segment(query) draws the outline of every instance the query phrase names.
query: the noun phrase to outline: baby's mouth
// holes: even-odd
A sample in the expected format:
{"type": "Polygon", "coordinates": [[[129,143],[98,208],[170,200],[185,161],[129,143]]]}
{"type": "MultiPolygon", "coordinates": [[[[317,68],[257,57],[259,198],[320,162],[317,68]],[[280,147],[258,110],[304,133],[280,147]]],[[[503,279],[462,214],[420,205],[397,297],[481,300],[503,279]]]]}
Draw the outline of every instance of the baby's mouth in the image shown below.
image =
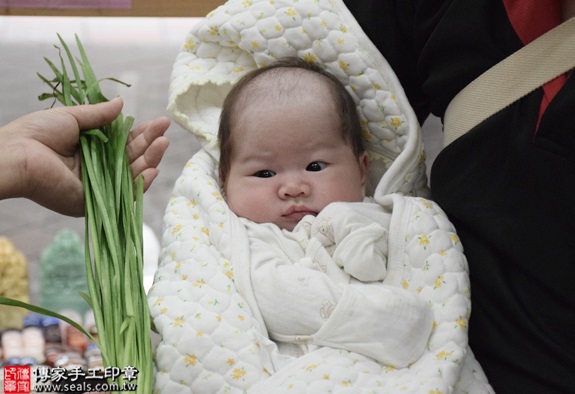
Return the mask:
{"type": "Polygon", "coordinates": [[[293,220],[300,220],[304,217],[308,215],[311,215],[316,216],[317,214],[316,212],[304,206],[291,206],[282,216],[285,218],[293,220]]]}

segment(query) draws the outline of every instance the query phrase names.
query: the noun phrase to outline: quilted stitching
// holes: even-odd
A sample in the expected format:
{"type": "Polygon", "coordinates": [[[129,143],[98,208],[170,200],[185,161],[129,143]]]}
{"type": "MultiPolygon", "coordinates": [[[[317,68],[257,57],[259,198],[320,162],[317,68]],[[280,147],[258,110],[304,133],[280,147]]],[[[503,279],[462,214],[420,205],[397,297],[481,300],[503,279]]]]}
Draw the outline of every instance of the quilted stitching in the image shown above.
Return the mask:
{"type": "MultiPolygon", "coordinates": [[[[297,56],[321,66],[340,78],[356,101],[367,149],[371,154],[371,161],[380,163],[373,166],[375,179],[379,180],[400,153],[408,147],[417,151],[418,160],[413,163],[401,163],[405,173],[397,186],[387,192],[399,190],[410,195],[424,194],[425,184],[423,146],[409,140],[419,138],[417,121],[403,94],[399,98],[393,91],[402,92],[399,83],[383,58],[375,55],[376,50],[366,51],[357,39],[359,28],[351,17],[344,20],[346,8],[337,2],[325,0],[273,1],[238,1],[228,2],[211,13],[189,33],[174,66],[169,107],[177,121],[200,138],[206,148],[216,159],[219,155],[216,143],[218,112],[212,107],[205,109],[203,103],[193,102],[198,108],[198,113],[190,112],[190,100],[197,100],[203,86],[215,96],[216,86],[231,84],[246,73],[286,56],[297,56]],[[383,73],[373,67],[385,67],[391,72],[383,73]]],[[[220,104],[225,94],[211,98],[215,108],[220,104]]]]}
{"type": "Polygon", "coordinates": [[[258,333],[251,333],[254,329],[250,311],[245,309],[245,302],[237,292],[233,280],[233,269],[228,259],[214,247],[209,237],[218,238],[224,230],[227,217],[227,207],[223,202],[216,182],[209,174],[214,171],[206,171],[206,165],[210,165],[211,158],[200,151],[186,166],[167,207],[164,219],[163,253],[154,284],[150,291],[149,301],[156,330],[162,334],[163,340],[157,349],[156,362],[158,368],[156,386],[160,391],[167,390],[176,383],[187,392],[196,392],[194,385],[201,386],[201,392],[215,392],[222,390],[247,388],[262,378],[264,368],[260,362],[257,338],[258,333]]]}
{"type": "Polygon", "coordinates": [[[461,365],[467,362],[467,325],[470,309],[467,264],[454,228],[439,208],[433,203],[424,199],[406,197],[412,207],[406,239],[406,270],[400,285],[428,300],[436,318],[434,331],[426,354],[410,367],[398,370],[381,365],[363,356],[335,349],[327,349],[308,363],[302,358],[283,373],[269,377],[272,371],[266,370],[261,351],[268,341],[259,332],[243,298],[236,291],[232,266],[217,246],[229,242],[226,224],[227,209],[219,194],[219,189],[213,178],[216,173],[216,163],[206,152],[200,151],[189,162],[177,183],[175,191],[165,215],[164,248],[161,265],[149,298],[155,325],[163,340],[157,350],[156,363],[159,368],[156,379],[157,392],[164,392],[177,388],[186,392],[242,392],[250,388],[257,392],[265,392],[271,384],[274,392],[291,391],[313,393],[328,387],[335,392],[350,390],[381,392],[418,392],[424,388],[441,392],[451,392],[460,377],[461,365]],[[208,228],[216,230],[204,239],[208,228]]]}
{"type": "Polygon", "coordinates": [[[156,352],[156,392],[209,393],[354,392],[413,392],[438,393],[475,391],[490,392],[483,373],[467,347],[467,326],[470,310],[467,264],[455,231],[439,207],[423,198],[395,196],[403,201],[408,225],[404,234],[403,270],[398,285],[427,299],[435,317],[434,330],[426,353],[409,368],[395,369],[381,365],[366,357],[336,349],[322,348],[297,359],[274,359],[273,344],[259,328],[257,319],[237,290],[236,275],[229,254],[231,240],[229,214],[216,180],[218,153],[216,137],[218,116],[222,101],[233,82],[246,73],[284,56],[298,56],[321,65],[339,77],[356,100],[371,161],[370,177],[376,199],[387,202],[385,195],[395,192],[413,196],[426,196],[424,155],[416,119],[393,73],[383,58],[378,56],[340,0],[234,0],[218,8],[193,28],[187,37],[173,68],[169,108],[176,120],[199,138],[203,148],[188,162],[176,184],[164,216],[163,253],[149,298],[154,325],[162,338],[156,352]],[[279,363],[284,365],[277,372],[273,369],[279,363]]]}

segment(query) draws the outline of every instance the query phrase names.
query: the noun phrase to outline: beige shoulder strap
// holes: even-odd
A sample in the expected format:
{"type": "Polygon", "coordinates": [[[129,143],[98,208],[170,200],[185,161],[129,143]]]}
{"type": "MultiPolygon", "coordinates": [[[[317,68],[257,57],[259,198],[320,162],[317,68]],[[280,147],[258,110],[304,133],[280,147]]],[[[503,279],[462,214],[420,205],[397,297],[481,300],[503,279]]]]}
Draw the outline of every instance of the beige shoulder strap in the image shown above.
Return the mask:
{"type": "Polygon", "coordinates": [[[571,18],[527,45],[491,68],[477,78],[462,90],[451,102],[446,111],[444,119],[444,147],[448,145],[483,121],[549,81],[575,67],[575,18],[571,18]]]}

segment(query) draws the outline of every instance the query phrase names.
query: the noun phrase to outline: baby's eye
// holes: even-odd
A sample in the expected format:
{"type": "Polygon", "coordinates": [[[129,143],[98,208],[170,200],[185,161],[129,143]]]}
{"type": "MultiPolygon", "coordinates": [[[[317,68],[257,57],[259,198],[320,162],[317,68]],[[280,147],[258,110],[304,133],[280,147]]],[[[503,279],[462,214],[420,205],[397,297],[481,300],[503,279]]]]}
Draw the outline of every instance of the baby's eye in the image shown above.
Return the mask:
{"type": "Polygon", "coordinates": [[[312,162],[306,167],[306,171],[317,172],[322,170],[326,168],[326,163],[322,162],[312,162]]]}
{"type": "Polygon", "coordinates": [[[260,170],[253,175],[260,178],[269,178],[274,176],[275,174],[276,173],[270,170],[260,170]]]}

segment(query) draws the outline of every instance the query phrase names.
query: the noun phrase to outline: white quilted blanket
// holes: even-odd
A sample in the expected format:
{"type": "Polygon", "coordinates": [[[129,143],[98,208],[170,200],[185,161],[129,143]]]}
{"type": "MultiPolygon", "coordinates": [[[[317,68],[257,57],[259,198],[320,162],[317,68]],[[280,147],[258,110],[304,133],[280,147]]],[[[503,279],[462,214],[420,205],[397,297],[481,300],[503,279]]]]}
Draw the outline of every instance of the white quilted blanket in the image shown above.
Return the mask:
{"type": "Polygon", "coordinates": [[[165,213],[161,260],[149,298],[154,325],[161,338],[155,354],[156,375],[154,391],[164,393],[410,393],[493,392],[467,344],[467,325],[470,309],[467,263],[454,228],[439,207],[424,198],[427,194],[422,143],[418,123],[392,70],[363,32],[340,0],[238,0],[228,2],[211,13],[191,30],[173,68],[169,108],[174,118],[200,140],[202,148],[187,164],[178,180],[165,213]],[[393,212],[389,243],[387,275],[384,283],[417,294],[428,302],[434,316],[434,327],[426,350],[420,359],[408,367],[396,369],[355,353],[328,347],[319,348],[298,358],[280,353],[275,343],[269,339],[251,295],[249,273],[244,260],[249,257],[249,243],[243,226],[223,200],[217,178],[218,157],[217,126],[221,105],[232,84],[245,73],[283,56],[298,56],[322,65],[341,79],[356,100],[370,157],[370,184],[368,193],[393,212]]]}

